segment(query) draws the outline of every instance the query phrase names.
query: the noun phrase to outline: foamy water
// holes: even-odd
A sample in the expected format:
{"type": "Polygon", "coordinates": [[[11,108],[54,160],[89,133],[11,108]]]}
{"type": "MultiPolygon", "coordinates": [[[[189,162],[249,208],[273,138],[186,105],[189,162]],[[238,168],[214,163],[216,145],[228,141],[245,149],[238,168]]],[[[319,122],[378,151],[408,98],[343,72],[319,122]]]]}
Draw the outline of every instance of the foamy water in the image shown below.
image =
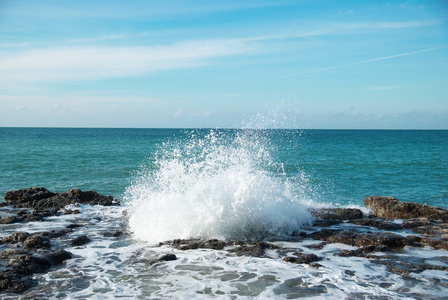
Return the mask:
{"type": "Polygon", "coordinates": [[[304,202],[310,200],[301,198],[299,194],[293,192],[301,182],[296,180],[293,188],[291,182],[281,172],[274,175],[268,168],[282,168],[275,165],[271,158],[261,131],[240,131],[234,136],[221,132],[212,131],[203,137],[191,133],[188,140],[170,145],[164,145],[153,162],[154,168],[144,169],[134,183],[128,188],[124,199],[130,208],[130,216],[129,225],[136,238],[151,243],[156,243],[170,239],[189,238],[249,239],[254,240],[290,237],[292,233],[303,225],[311,222],[311,217],[304,202]]]}
{"type": "MultiPolygon", "coordinates": [[[[221,250],[198,249],[181,251],[166,245],[156,246],[134,239],[130,234],[119,238],[104,236],[104,233],[124,228],[126,221],[125,207],[100,207],[80,206],[81,214],[52,217],[43,222],[23,224],[12,224],[2,228],[1,237],[6,236],[17,230],[35,231],[64,229],[68,224],[82,225],[72,233],[60,240],[60,246],[73,253],[73,258],[65,262],[63,267],[51,270],[47,273],[33,275],[39,285],[19,295],[3,294],[1,299],[46,299],[51,298],[74,299],[156,299],[164,298],[185,299],[255,299],[290,299],[307,297],[313,299],[441,299],[448,294],[447,272],[427,270],[421,273],[411,273],[405,278],[389,272],[384,265],[373,263],[366,258],[350,257],[341,257],[337,255],[342,249],[356,249],[342,244],[327,244],[321,249],[311,249],[311,247],[320,242],[308,239],[296,242],[279,241],[273,243],[282,248],[281,253],[276,250],[268,250],[264,257],[237,256],[230,251],[232,247],[221,250]],[[291,254],[296,251],[307,253],[313,253],[324,259],[318,262],[322,266],[317,269],[305,264],[292,264],[281,260],[285,253],[291,254]],[[76,247],[67,246],[68,240],[83,233],[93,240],[84,246],[76,247]],[[177,260],[157,263],[150,266],[147,262],[158,258],[166,254],[176,254],[177,260]]],[[[435,250],[428,247],[422,248],[405,247],[398,255],[420,259],[432,264],[447,265],[447,251],[435,250]]],[[[338,226],[350,226],[343,224],[338,226]]]]}

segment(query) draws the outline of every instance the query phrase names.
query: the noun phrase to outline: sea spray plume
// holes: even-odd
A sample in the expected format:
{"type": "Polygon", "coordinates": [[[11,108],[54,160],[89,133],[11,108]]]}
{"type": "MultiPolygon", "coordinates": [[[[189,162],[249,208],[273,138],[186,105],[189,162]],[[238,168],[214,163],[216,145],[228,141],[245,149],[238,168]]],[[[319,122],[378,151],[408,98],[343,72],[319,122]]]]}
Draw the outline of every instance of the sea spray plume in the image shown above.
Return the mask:
{"type": "Polygon", "coordinates": [[[269,140],[262,130],[210,130],[190,132],[185,140],[178,140],[163,145],[152,162],[155,165],[142,172],[132,185],[126,190],[125,199],[130,208],[129,226],[136,238],[153,243],[179,238],[194,238],[248,239],[283,238],[288,237],[302,225],[311,221],[311,216],[284,176],[275,176],[268,170],[274,164],[267,146],[269,140]]]}

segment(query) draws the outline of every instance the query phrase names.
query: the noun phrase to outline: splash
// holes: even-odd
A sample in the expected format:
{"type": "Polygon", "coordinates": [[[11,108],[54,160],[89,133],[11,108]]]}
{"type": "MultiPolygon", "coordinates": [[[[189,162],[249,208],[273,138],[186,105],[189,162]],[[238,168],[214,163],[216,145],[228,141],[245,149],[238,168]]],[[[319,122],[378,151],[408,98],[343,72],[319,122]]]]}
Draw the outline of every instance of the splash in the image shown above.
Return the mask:
{"type": "Polygon", "coordinates": [[[265,130],[210,130],[205,132],[199,131],[188,133],[185,139],[178,139],[162,145],[152,161],[141,173],[132,185],[126,190],[125,199],[130,208],[129,225],[136,238],[153,243],[180,238],[250,239],[254,240],[290,237],[292,232],[311,221],[311,216],[297,193],[297,181],[290,182],[281,170],[281,165],[275,164],[270,152],[273,146],[265,130]]]}

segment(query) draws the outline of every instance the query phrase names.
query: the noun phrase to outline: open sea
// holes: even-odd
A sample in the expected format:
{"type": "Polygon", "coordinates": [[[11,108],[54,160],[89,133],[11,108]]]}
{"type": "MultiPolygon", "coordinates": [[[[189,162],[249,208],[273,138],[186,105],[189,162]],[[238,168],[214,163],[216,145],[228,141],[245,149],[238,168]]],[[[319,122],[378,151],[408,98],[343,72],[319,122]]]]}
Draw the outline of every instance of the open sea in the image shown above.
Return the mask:
{"type": "MultiPolygon", "coordinates": [[[[328,244],[324,249],[310,251],[330,258],[322,262],[323,268],[315,269],[305,265],[292,265],[277,259],[232,256],[224,251],[202,250],[179,251],[166,246],[158,247],[159,242],[180,238],[257,239],[266,238],[283,246],[303,248],[305,241],[299,245],[284,239],[291,231],[310,222],[309,209],[325,207],[357,207],[368,213],[363,204],[364,197],[374,195],[392,196],[400,200],[448,208],[448,130],[302,130],[280,129],[126,129],[72,128],[0,128],[0,202],[8,190],[42,186],[54,192],[65,192],[72,188],[95,190],[100,194],[111,195],[122,201],[122,207],[81,207],[83,214],[52,217],[47,222],[9,225],[0,231],[1,238],[17,231],[37,232],[76,222],[87,222],[86,232],[94,241],[83,247],[67,249],[76,256],[67,262],[64,268],[35,276],[42,284],[22,295],[10,295],[4,299],[62,298],[83,299],[121,298],[125,299],[196,298],[290,298],[309,297],[333,299],[399,299],[448,298],[447,272],[429,271],[412,275],[409,280],[388,272],[384,266],[372,264],[366,258],[347,258],[327,255],[337,249],[353,249],[349,246],[328,244]],[[136,263],[135,257],[156,257],[166,253],[174,253],[181,259],[154,267],[136,263]],[[119,242],[101,235],[102,230],[124,227],[131,231],[131,237],[119,242]],[[292,279],[309,289],[297,290],[299,285],[291,286],[292,279]],[[349,268],[356,276],[343,271],[349,268]]],[[[427,248],[407,249],[409,255],[431,258],[448,256],[446,251],[427,248]]]]}

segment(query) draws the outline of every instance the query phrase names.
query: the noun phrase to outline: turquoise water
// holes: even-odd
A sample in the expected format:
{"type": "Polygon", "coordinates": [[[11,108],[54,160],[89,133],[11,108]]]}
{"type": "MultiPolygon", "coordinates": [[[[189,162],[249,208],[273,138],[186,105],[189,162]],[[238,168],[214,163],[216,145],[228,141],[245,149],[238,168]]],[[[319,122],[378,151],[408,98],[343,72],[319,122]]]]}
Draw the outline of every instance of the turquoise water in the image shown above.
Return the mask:
{"type": "MultiPolygon", "coordinates": [[[[246,143],[257,142],[248,148],[255,153],[260,145],[270,158],[264,167],[269,176],[279,176],[290,183],[299,194],[314,201],[339,205],[363,205],[363,197],[371,195],[389,195],[402,200],[447,207],[448,199],[448,131],[444,130],[425,131],[419,130],[257,130],[245,135],[246,143]]],[[[101,193],[123,198],[127,189],[139,175],[139,170],[156,168],[154,162],[158,153],[171,151],[173,142],[178,145],[208,135],[211,130],[157,129],[103,129],[59,128],[0,128],[0,197],[4,196],[7,191],[32,186],[43,186],[53,191],[60,192],[75,187],[85,190],[93,189],[101,193]]],[[[239,130],[213,130],[222,143],[232,143],[239,130]]],[[[206,142],[201,147],[210,147],[206,142]]]]}

